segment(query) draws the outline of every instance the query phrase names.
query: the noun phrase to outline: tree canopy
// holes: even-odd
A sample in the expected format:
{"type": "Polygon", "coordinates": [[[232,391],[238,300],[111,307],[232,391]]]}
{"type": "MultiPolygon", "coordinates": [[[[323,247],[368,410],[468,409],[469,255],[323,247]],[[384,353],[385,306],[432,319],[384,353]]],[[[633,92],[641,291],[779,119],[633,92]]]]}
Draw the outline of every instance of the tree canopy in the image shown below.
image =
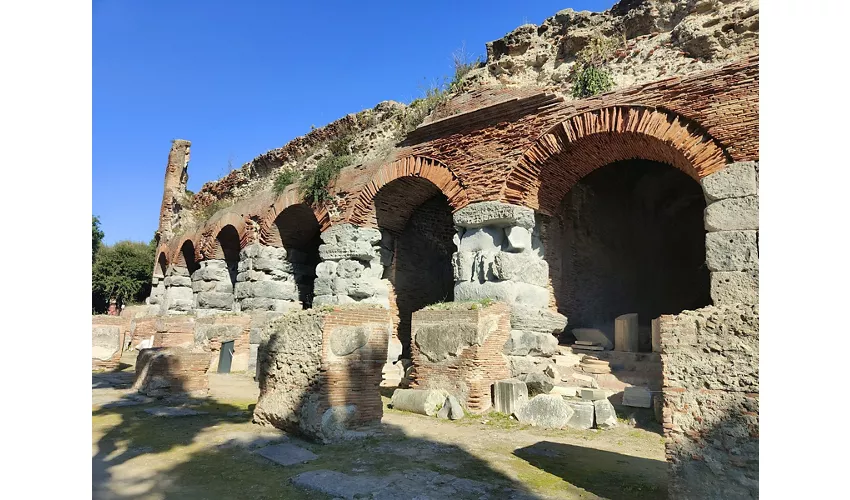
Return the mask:
{"type": "Polygon", "coordinates": [[[92,276],[93,309],[97,312],[104,312],[107,308],[111,297],[119,304],[126,303],[142,302],[150,294],[152,273],[155,259],[155,246],[149,243],[122,241],[110,246],[103,246],[97,252],[93,263],[92,276]]]}
{"type": "Polygon", "coordinates": [[[100,222],[98,216],[92,216],[92,262],[94,263],[96,254],[100,247],[103,239],[105,235],[100,228],[100,222]]]}

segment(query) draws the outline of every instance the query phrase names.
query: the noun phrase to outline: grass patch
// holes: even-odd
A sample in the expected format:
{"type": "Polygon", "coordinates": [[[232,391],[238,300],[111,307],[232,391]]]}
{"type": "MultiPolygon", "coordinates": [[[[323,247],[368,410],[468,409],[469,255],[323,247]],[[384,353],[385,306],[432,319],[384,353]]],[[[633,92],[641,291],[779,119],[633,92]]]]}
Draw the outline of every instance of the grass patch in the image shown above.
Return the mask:
{"type": "Polygon", "coordinates": [[[497,302],[490,298],[484,298],[477,301],[461,301],[457,302],[453,301],[449,302],[438,302],[424,307],[425,310],[475,310],[488,307],[497,302]]]}

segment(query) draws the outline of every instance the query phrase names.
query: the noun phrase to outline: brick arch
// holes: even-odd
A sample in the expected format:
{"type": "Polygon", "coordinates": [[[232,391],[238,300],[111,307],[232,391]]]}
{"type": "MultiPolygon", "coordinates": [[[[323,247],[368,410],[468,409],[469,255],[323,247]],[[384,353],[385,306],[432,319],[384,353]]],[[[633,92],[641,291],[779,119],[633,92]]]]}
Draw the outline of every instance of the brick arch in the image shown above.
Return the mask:
{"type": "Polygon", "coordinates": [[[168,257],[167,247],[161,244],[157,251],[157,257],[155,261],[154,266],[153,276],[156,277],[163,278],[165,275],[169,265],[170,261],[168,257]]]}
{"type": "Polygon", "coordinates": [[[196,256],[200,257],[197,261],[224,257],[216,257],[221,254],[221,247],[218,242],[217,238],[223,229],[228,226],[232,226],[238,235],[240,248],[244,248],[248,243],[250,235],[247,229],[246,219],[242,215],[234,213],[226,213],[221,217],[209,223],[202,230],[195,249],[196,256]]]}
{"type": "Polygon", "coordinates": [[[555,126],[528,148],[511,171],[504,185],[503,200],[509,203],[527,206],[550,215],[554,214],[565,194],[583,177],[592,171],[613,162],[632,159],[642,159],[663,162],[681,170],[697,180],[721,169],[732,159],[720,143],[695,122],[675,113],[663,109],[640,106],[612,106],[576,115],[555,126]]]}
{"type": "Polygon", "coordinates": [[[304,213],[311,211],[322,232],[332,226],[327,208],[323,206],[311,206],[307,204],[299,197],[295,188],[290,188],[276,198],[274,202],[259,219],[258,238],[260,243],[271,246],[282,246],[283,244],[278,223],[281,216],[286,212],[298,210],[304,213]]]}
{"type": "Polygon", "coordinates": [[[186,267],[190,274],[199,268],[199,259],[196,245],[191,237],[185,237],[180,240],[172,259],[173,266],[186,267]]]}
{"type": "Polygon", "coordinates": [[[437,160],[422,156],[407,156],[384,166],[372,176],[372,180],[367,185],[363,187],[353,207],[349,222],[355,225],[367,227],[377,227],[377,216],[374,200],[379,191],[388,184],[399,179],[424,179],[428,181],[445,195],[453,211],[465,207],[469,202],[465,187],[451,169],[437,160]]]}

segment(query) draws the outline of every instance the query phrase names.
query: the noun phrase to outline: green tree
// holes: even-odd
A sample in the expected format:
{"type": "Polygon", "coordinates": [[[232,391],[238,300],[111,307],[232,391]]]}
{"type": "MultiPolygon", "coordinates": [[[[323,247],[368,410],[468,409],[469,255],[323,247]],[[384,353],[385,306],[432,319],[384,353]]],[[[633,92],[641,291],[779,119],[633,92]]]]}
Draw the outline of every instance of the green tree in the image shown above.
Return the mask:
{"type": "Polygon", "coordinates": [[[140,242],[122,241],[110,246],[105,246],[98,251],[93,265],[92,276],[93,307],[96,312],[104,312],[108,306],[110,299],[115,299],[118,304],[138,302],[142,302],[150,292],[152,272],[155,258],[155,249],[153,245],[140,242]]]}
{"type": "Polygon", "coordinates": [[[95,259],[95,255],[101,246],[101,243],[105,235],[100,228],[100,222],[98,216],[92,216],[92,262],[94,263],[95,259]]]}

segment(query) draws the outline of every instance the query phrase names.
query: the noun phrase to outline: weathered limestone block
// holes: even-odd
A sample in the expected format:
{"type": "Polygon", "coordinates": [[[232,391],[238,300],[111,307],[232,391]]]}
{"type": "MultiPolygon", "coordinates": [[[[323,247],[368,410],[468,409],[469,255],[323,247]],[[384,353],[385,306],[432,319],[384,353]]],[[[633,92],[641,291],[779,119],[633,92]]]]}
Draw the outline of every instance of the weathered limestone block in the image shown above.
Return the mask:
{"type": "Polygon", "coordinates": [[[499,280],[509,280],[536,285],[542,287],[547,287],[549,282],[549,270],[547,262],[531,253],[509,253],[501,252],[495,255],[492,268],[494,276],[499,280]]]}
{"type": "Polygon", "coordinates": [[[522,252],[532,249],[532,233],[528,228],[517,226],[505,228],[506,250],[510,252],[522,252]]]}
{"type": "Polygon", "coordinates": [[[396,389],[393,394],[390,403],[394,409],[416,413],[429,416],[434,416],[442,407],[448,395],[447,391],[441,390],[396,389]]]}
{"type": "Polygon", "coordinates": [[[740,271],[758,269],[758,256],[757,231],[749,230],[747,231],[720,231],[706,233],[706,263],[710,271],[740,271]]]}
{"type": "Polygon", "coordinates": [[[569,427],[576,429],[583,430],[591,429],[594,424],[595,405],[591,401],[567,400],[567,404],[572,408],[574,412],[572,416],[568,421],[566,425],[569,427]]]}
{"type": "Polygon", "coordinates": [[[454,294],[455,301],[479,301],[486,298],[510,304],[520,304],[546,308],[549,302],[549,290],[545,287],[510,281],[502,281],[496,282],[488,281],[483,283],[471,282],[465,282],[455,283],[454,294]]]}
{"type": "Polygon", "coordinates": [[[513,415],[528,402],[528,390],[525,382],[517,379],[508,379],[495,382],[493,387],[494,407],[496,411],[509,415],[513,415]]]}
{"type": "Polygon", "coordinates": [[[439,323],[422,325],[416,329],[414,341],[420,353],[432,362],[440,362],[452,357],[458,357],[464,349],[477,345],[482,345],[491,331],[481,330],[474,324],[457,324],[439,323]]]}
{"type": "Polygon", "coordinates": [[[617,426],[617,419],[615,410],[611,402],[606,399],[599,399],[594,401],[596,426],[600,429],[609,429],[617,426]]]}
{"type": "Polygon", "coordinates": [[[576,337],[577,340],[591,342],[601,345],[605,350],[610,350],[614,348],[614,344],[606,333],[599,329],[591,328],[576,328],[571,330],[572,334],[576,337]]]}
{"type": "Polygon", "coordinates": [[[453,269],[453,274],[455,282],[464,281],[471,281],[476,274],[473,267],[476,261],[475,259],[476,255],[474,252],[459,252],[454,253],[451,260],[453,269]]]}
{"type": "Polygon", "coordinates": [[[757,196],[748,196],[740,198],[729,198],[711,203],[705,210],[704,222],[707,231],[755,230],[759,229],[759,204],[757,196]]]}
{"type": "Polygon", "coordinates": [[[639,336],[638,313],[631,313],[618,316],[615,320],[615,343],[615,350],[619,351],[634,352],[639,352],[639,336]]]}
{"type": "Polygon", "coordinates": [[[299,301],[274,299],[262,297],[250,297],[241,300],[241,311],[266,311],[285,312],[302,309],[302,305],[299,301]]]}
{"type": "Polygon", "coordinates": [[[454,225],[466,228],[478,228],[488,226],[504,227],[511,226],[518,226],[530,229],[535,226],[534,211],[530,208],[492,201],[471,204],[455,212],[453,216],[454,225]]]}
{"type": "Polygon", "coordinates": [[[324,261],[319,263],[316,267],[317,282],[319,278],[332,278],[336,276],[338,264],[336,261],[324,261]]]}
{"type": "Polygon", "coordinates": [[[329,335],[330,341],[329,343],[332,353],[337,356],[346,356],[365,346],[368,342],[375,325],[361,325],[359,326],[338,326],[332,329],[329,335]]]}
{"type": "Polygon", "coordinates": [[[361,262],[354,260],[344,260],[339,262],[335,273],[342,278],[359,278],[366,267],[361,262]]]}
{"type": "Polygon", "coordinates": [[[555,380],[543,373],[529,373],[521,378],[525,383],[528,389],[528,395],[533,396],[540,394],[548,394],[553,388],[556,382],[555,380]]]}
{"type": "Polygon", "coordinates": [[[232,293],[212,292],[200,292],[196,295],[198,308],[228,310],[232,310],[234,302],[234,297],[232,293]]]}
{"type": "Polygon", "coordinates": [[[544,394],[540,394],[531,398],[526,405],[525,405],[516,412],[516,417],[520,423],[527,424],[537,427],[560,429],[566,427],[575,412],[571,406],[560,396],[544,394]]]}
{"type": "Polygon", "coordinates": [[[252,284],[253,297],[262,297],[281,300],[290,300],[297,301],[299,297],[298,291],[294,282],[288,281],[260,281],[252,284]]]}
{"type": "Polygon", "coordinates": [[[378,257],[377,251],[371,244],[366,241],[355,241],[336,245],[326,244],[319,245],[319,252],[320,258],[324,261],[336,261],[349,259],[368,260],[378,257]]]}
{"type": "Polygon", "coordinates": [[[458,247],[458,251],[465,252],[476,252],[480,251],[494,253],[499,251],[504,239],[504,230],[500,228],[486,227],[469,229],[465,231],[461,239],[458,247]]]}
{"type": "Polygon", "coordinates": [[[529,331],[511,330],[509,339],[505,344],[503,352],[508,355],[519,356],[527,355],[538,356],[552,356],[557,350],[558,342],[557,338],[550,334],[529,331]]]}
{"type": "Polygon", "coordinates": [[[277,271],[283,272],[288,274],[294,272],[294,265],[291,263],[282,259],[257,257],[251,260],[251,270],[262,271],[269,273],[277,271]]]}
{"type": "Polygon", "coordinates": [[[115,354],[121,350],[121,327],[116,325],[92,325],[92,358],[104,361],[110,360],[115,354]]]}
{"type": "Polygon", "coordinates": [[[192,282],[191,278],[187,276],[177,275],[167,276],[164,281],[166,288],[173,287],[191,287],[192,282]]]}
{"type": "Polygon", "coordinates": [[[756,170],[757,166],[757,162],[740,162],[728,165],[723,169],[707,176],[701,179],[701,183],[705,194],[709,201],[714,201],[727,198],[736,198],[758,194],[757,175],[756,170]]]}
{"type": "Polygon", "coordinates": [[[637,386],[629,386],[624,389],[622,401],[623,406],[647,408],[652,408],[652,394],[648,388],[637,386]]]}
{"type": "Polygon", "coordinates": [[[759,278],[759,273],[757,269],[750,271],[711,272],[711,290],[710,294],[715,305],[739,303],[752,304],[758,304],[759,278]]]}
{"type": "Polygon", "coordinates": [[[207,292],[230,293],[234,290],[234,285],[229,280],[225,281],[206,281],[196,280],[192,282],[192,289],[194,293],[207,292]]]}
{"type": "Polygon", "coordinates": [[[568,321],[564,315],[550,310],[527,305],[516,304],[511,307],[511,325],[512,329],[525,331],[545,333],[556,335],[560,334],[566,327],[568,321]]]}
{"type": "Polygon", "coordinates": [[[514,378],[518,378],[530,373],[543,373],[550,359],[545,357],[519,356],[514,356],[508,355],[510,376],[514,378]]]}
{"type": "Polygon", "coordinates": [[[321,233],[321,238],[324,243],[334,245],[354,241],[363,241],[371,245],[379,244],[382,239],[382,234],[378,229],[358,227],[350,224],[336,224],[321,233]]]}

